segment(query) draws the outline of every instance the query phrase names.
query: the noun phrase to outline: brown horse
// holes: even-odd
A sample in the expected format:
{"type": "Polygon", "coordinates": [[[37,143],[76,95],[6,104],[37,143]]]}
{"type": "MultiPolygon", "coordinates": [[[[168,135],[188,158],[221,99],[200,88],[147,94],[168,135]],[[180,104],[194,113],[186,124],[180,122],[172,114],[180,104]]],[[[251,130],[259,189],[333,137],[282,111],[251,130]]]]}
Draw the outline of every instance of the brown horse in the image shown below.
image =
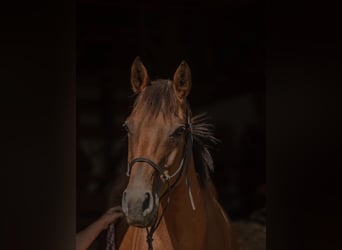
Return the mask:
{"type": "Polygon", "coordinates": [[[218,202],[215,189],[210,179],[208,170],[213,168],[212,160],[207,148],[207,142],[215,142],[210,125],[206,123],[203,115],[192,117],[187,99],[191,86],[191,73],[188,65],[184,60],[177,69],[172,80],[162,80],[150,81],[147,71],[138,56],[133,63],[131,70],[131,85],[137,96],[132,112],[123,125],[128,135],[128,165],[127,174],[129,178],[128,184],[122,196],[122,207],[129,226],[120,244],[119,250],[133,249],[140,250],[146,249],[179,250],[189,249],[204,250],[222,249],[233,250],[238,249],[237,242],[230,220],[218,202]]]}

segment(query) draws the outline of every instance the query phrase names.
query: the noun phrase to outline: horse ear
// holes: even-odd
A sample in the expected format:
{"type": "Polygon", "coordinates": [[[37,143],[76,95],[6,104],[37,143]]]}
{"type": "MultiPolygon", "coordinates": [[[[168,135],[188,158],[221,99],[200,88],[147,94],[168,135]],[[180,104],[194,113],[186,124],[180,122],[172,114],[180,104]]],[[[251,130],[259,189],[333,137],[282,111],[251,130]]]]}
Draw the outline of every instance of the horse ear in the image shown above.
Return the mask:
{"type": "Polygon", "coordinates": [[[145,89],[149,82],[149,77],[146,69],[144,65],[140,59],[140,57],[136,57],[131,67],[131,82],[132,88],[135,93],[138,93],[145,89]]]}
{"type": "Polygon", "coordinates": [[[190,68],[187,63],[183,60],[177,69],[174,75],[173,80],[173,87],[175,92],[177,96],[180,100],[186,98],[190,91],[191,87],[191,73],[190,68]]]}

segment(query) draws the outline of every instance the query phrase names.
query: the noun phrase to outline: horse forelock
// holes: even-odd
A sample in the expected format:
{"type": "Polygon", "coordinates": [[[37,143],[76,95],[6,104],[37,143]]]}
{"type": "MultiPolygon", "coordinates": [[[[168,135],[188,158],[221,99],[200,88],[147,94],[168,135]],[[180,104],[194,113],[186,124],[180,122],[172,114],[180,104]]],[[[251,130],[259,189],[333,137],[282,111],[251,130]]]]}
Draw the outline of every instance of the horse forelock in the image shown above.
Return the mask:
{"type": "Polygon", "coordinates": [[[176,115],[177,110],[178,106],[178,101],[173,89],[172,85],[172,81],[167,79],[157,79],[159,80],[152,81],[150,85],[146,87],[144,91],[139,94],[134,104],[134,109],[146,113],[146,115],[156,116],[161,112],[166,116],[176,115]]]}

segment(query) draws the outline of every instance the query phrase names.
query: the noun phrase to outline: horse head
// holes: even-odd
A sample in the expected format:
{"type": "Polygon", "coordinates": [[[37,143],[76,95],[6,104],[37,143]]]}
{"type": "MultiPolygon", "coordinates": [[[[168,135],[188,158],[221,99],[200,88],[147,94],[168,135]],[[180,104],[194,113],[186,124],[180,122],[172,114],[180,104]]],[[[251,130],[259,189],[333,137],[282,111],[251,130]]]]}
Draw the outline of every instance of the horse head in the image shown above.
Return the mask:
{"type": "Polygon", "coordinates": [[[156,221],[161,197],[169,187],[175,184],[182,171],[186,154],[186,145],[189,126],[190,112],[186,100],[191,88],[191,73],[188,64],[183,60],[176,70],[172,80],[161,80],[151,81],[145,67],[138,56],[134,61],[131,68],[131,85],[134,92],[137,96],[132,112],[125,121],[123,126],[127,130],[128,138],[128,168],[129,182],[123,194],[122,203],[122,207],[127,220],[128,224],[139,227],[149,227],[156,221]]]}

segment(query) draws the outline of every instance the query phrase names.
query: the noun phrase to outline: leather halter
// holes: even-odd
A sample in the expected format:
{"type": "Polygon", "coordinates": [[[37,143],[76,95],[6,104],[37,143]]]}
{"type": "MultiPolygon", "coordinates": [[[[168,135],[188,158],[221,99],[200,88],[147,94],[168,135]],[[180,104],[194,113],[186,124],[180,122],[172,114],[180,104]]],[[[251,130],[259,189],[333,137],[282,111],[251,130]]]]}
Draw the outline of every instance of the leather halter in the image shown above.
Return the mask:
{"type": "Polygon", "coordinates": [[[171,175],[169,175],[168,171],[166,168],[162,167],[151,160],[143,157],[139,157],[135,158],[129,163],[128,163],[126,175],[130,177],[130,173],[131,169],[135,163],[139,162],[143,162],[148,164],[153,168],[161,175],[162,179],[168,181],[179,173],[181,173],[184,167],[184,163],[186,159],[187,159],[191,152],[192,146],[192,138],[191,127],[187,124],[186,124],[185,128],[186,137],[186,141],[184,145],[183,156],[179,166],[175,172],[171,175]]]}
{"type": "MultiPolygon", "coordinates": [[[[189,109],[189,105],[187,103],[186,112],[186,117],[185,130],[186,138],[184,146],[182,159],[179,166],[175,172],[171,175],[169,175],[168,170],[163,166],[161,166],[157,164],[151,160],[143,157],[139,157],[135,158],[128,163],[126,175],[129,176],[132,168],[134,164],[138,162],[142,162],[146,163],[156,170],[161,176],[161,177],[164,181],[168,181],[172,178],[176,176],[180,177],[185,165],[186,165],[186,169],[188,169],[188,161],[191,154],[193,141],[191,122],[189,113],[190,113],[189,109]]],[[[187,177],[187,183],[189,182],[188,178],[188,174],[187,177]]],[[[174,183],[175,185],[178,181],[179,177],[176,182],[174,183]]],[[[194,209],[195,209],[193,204],[193,200],[192,203],[194,209]]],[[[192,200],[192,197],[189,198],[192,200]]]]}

